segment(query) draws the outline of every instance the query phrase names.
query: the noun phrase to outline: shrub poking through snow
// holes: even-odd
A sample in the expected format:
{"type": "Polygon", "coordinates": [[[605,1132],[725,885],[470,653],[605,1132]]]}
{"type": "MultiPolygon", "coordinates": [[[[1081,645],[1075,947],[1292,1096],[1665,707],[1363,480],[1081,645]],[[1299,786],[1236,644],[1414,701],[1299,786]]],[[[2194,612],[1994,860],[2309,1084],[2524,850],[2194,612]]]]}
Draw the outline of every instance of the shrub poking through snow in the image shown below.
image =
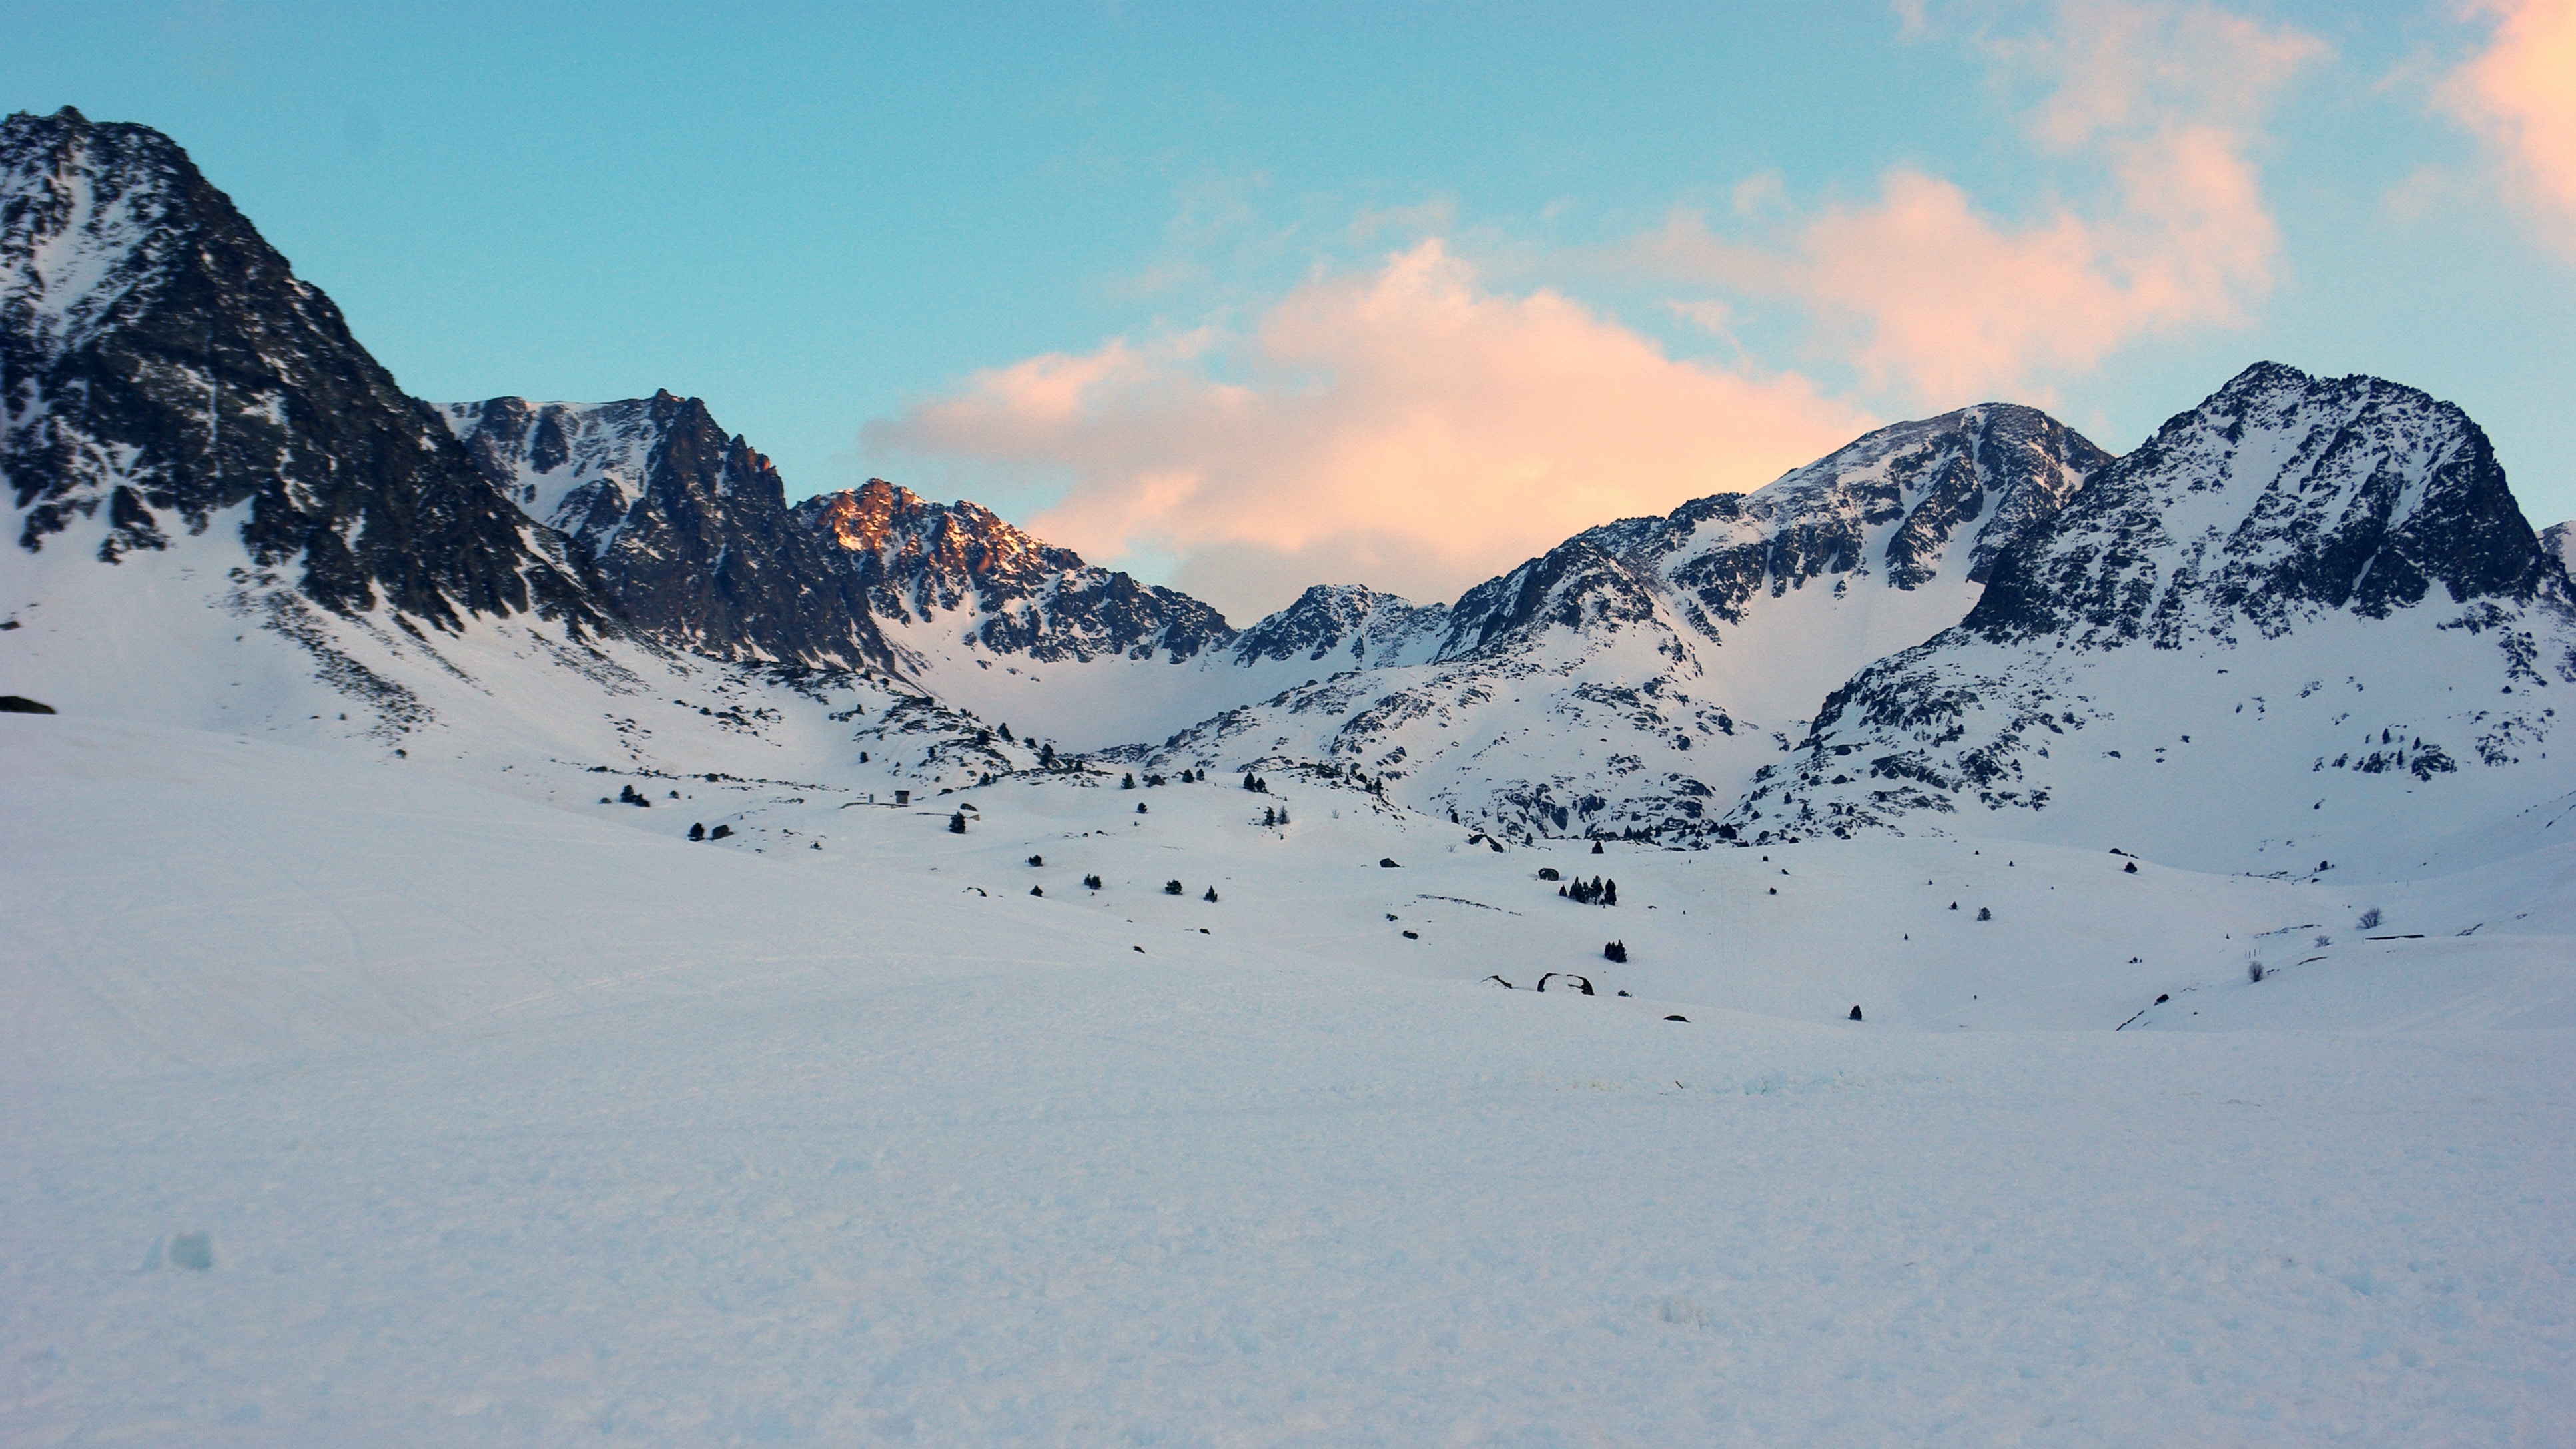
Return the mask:
{"type": "Polygon", "coordinates": [[[1033,897],[1043,898],[1044,894],[1043,888],[1039,886],[1033,886],[1029,893],[1033,897]]]}
{"type": "Polygon", "coordinates": [[[1137,804],[1135,813],[1141,815],[1150,813],[1147,804],[1141,801],[1137,804]]]}
{"type": "Polygon", "coordinates": [[[693,823],[688,833],[688,839],[693,842],[703,842],[706,838],[706,828],[703,823],[693,823]]]}
{"type": "Polygon", "coordinates": [[[1164,891],[1167,895],[1178,896],[1185,894],[1185,888],[1182,882],[1176,878],[1167,882],[1164,891]]]}
{"type": "Polygon", "coordinates": [[[1609,961],[1625,964],[1628,960],[1628,952],[1622,941],[1613,940],[1606,943],[1603,949],[1603,957],[1609,961]]]}
{"type": "Polygon", "coordinates": [[[1616,906],[1618,902],[1615,882],[1597,877],[1586,883],[1579,877],[1559,892],[1579,904],[1616,906]]]}
{"type": "Polygon", "coordinates": [[[1212,885],[1204,894],[1203,901],[1210,903],[1216,903],[1220,900],[1218,893],[1212,885]]]}
{"type": "Polygon", "coordinates": [[[2383,918],[2380,908],[2374,907],[2365,910],[2357,921],[2358,928],[2365,931],[2375,929],[2381,924],[2383,918]]]}
{"type": "Polygon", "coordinates": [[[965,815],[960,811],[952,813],[948,826],[949,833],[962,835],[967,833],[967,824],[965,815]]]}
{"type": "Polygon", "coordinates": [[[2259,983],[2265,979],[2266,969],[2259,957],[2253,957],[2248,960],[2247,968],[2249,983],[2259,983]]]}
{"type": "Polygon", "coordinates": [[[1043,867],[1044,863],[1043,858],[1041,854],[1033,854],[1027,859],[1027,864],[1032,867],[1043,867]]]}
{"type": "Polygon", "coordinates": [[[1992,920],[1993,916],[1990,908],[1980,907],[1976,917],[1977,921],[1988,922],[1992,920]]]}
{"type": "Polygon", "coordinates": [[[1103,888],[1103,878],[1096,874],[1084,876],[1083,884],[1089,889],[1096,891],[1103,888]]]}
{"type": "Polygon", "coordinates": [[[1550,882],[1561,880],[1560,872],[1556,868],[1547,867],[1540,869],[1537,873],[1537,879],[1550,882]]]}

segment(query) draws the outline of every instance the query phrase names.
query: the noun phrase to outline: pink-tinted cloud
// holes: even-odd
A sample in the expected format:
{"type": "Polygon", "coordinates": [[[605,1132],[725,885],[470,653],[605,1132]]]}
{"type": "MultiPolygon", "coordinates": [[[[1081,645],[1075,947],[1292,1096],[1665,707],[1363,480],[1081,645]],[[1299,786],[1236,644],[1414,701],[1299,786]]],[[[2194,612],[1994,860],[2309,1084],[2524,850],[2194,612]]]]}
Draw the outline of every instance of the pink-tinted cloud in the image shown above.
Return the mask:
{"type": "Polygon", "coordinates": [[[2576,255],[2576,0],[2489,0],[2472,8],[2495,18],[2487,48],[2453,75],[2440,94],[2445,107],[2494,143],[2506,157],[2514,196],[2546,220],[2561,245],[2576,255]]]}
{"type": "Polygon", "coordinates": [[[1422,598],[1442,598],[1606,519],[1667,510],[1694,496],[1751,488],[1852,438],[1871,420],[1798,379],[1672,359],[1648,338],[1552,291],[1513,296],[1483,290],[1472,269],[1433,239],[1360,274],[1317,276],[1275,305],[1247,338],[1200,336],[1148,346],[1117,339],[1086,355],[1047,355],[974,375],[959,391],[865,430],[871,451],[1070,474],[1071,491],[1031,525],[1038,534],[1107,560],[1149,551],[1181,556],[1176,582],[1241,617],[1279,606],[1308,582],[1361,582],[1422,598]]]}
{"type": "Polygon", "coordinates": [[[2252,157],[2261,117],[2290,78],[2324,50],[2313,38],[2206,7],[2076,2],[2060,6],[2047,33],[1992,43],[2006,73],[2039,80],[2049,89],[2027,118],[2034,148],[2109,179],[2091,206],[2053,205],[2019,218],[1996,216],[1952,181],[1904,166],[1886,172],[1873,202],[1823,207],[1775,240],[1747,242],[1721,236],[1688,211],[1628,249],[1629,261],[1646,269],[1800,303],[1818,322],[1819,342],[1874,383],[1940,407],[1990,396],[2046,397],[2048,377],[2083,370],[2139,337],[2238,323],[2271,286],[2279,242],[2252,157]]]}

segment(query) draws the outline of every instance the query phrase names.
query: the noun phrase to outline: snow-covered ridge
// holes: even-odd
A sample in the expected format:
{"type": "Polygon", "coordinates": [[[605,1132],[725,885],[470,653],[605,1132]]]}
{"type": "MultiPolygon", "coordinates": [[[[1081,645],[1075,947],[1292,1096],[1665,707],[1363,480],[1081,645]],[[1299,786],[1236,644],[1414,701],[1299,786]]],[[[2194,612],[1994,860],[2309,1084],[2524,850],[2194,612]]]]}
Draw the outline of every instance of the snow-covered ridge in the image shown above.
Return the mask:
{"type": "Polygon", "coordinates": [[[1097,657],[1155,658],[1177,664],[1224,645],[1234,635],[1219,612],[1187,595],[1088,564],[1074,551],[1045,544],[974,503],[936,504],[879,478],[858,489],[820,495],[796,505],[797,523],[832,545],[826,557],[862,581],[881,625],[923,634],[925,645],[955,641],[996,656],[1015,656],[1040,665],[1080,664],[1097,657]]]}
{"type": "Polygon", "coordinates": [[[2523,520],[2483,434],[2457,408],[2376,378],[2323,379],[2267,363],[2247,372],[2095,478],[2046,532],[2003,558],[1987,591],[1959,627],[1871,665],[1831,695],[1798,756],[1761,773],[1728,825],[1755,842],[1881,828],[2005,831],[2073,842],[2123,842],[2216,867],[2309,873],[2360,857],[2410,867],[2447,837],[2549,827],[2544,803],[2576,792],[2576,759],[2564,746],[2557,697],[2576,680],[2576,618],[2565,568],[2523,520]]]}
{"type": "MultiPolygon", "coordinates": [[[[1589,530],[1437,611],[1345,601],[1336,620],[1330,596],[1299,601],[1324,619],[1318,640],[1382,627],[1393,645],[1354,656],[1342,674],[1230,712],[1132,755],[1161,767],[1318,760],[1384,777],[1390,797],[1516,835],[1642,834],[1670,842],[1708,840],[1744,780],[1803,736],[1817,703],[1856,668],[1956,623],[1970,608],[2000,551],[2038,530],[2110,455],[2032,408],[1989,404],[1880,430],[1751,494],[1703,497],[1662,518],[1629,519],[1589,530]]],[[[1310,657],[1339,659],[1330,642],[1310,657]]]]}

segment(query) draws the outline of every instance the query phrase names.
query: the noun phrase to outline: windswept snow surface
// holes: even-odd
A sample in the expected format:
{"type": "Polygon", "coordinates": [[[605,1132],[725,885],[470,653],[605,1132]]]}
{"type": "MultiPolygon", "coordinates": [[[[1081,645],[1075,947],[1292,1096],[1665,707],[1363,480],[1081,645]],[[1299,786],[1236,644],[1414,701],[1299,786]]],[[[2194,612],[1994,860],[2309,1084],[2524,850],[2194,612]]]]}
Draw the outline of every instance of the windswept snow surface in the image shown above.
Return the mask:
{"type": "Polygon", "coordinates": [[[222,1444],[1098,1443],[1607,1445],[2565,1443],[2575,1427],[2576,846],[2549,842],[2471,872],[2377,887],[2211,876],[2054,847],[1893,837],[1698,854],[1470,845],[1463,830],[1282,773],[1271,790],[1023,775],[896,810],[852,788],[583,773],[576,761],[190,731],[74,713],[0,717],[0,896],[14,949],[0,956],[0,1442],[222,1444]],[[1618,879],[1615,910],[1563,901],[1538,868],[1618,879]],[[658,808],[591,805],[608,781],[645,786],[658,808]],[[1530,991],[1541,972],[1585,972],[1600,994],[1530,991]],[[722,820],[730,840],[690,845],[686,825],[722,820]]]}

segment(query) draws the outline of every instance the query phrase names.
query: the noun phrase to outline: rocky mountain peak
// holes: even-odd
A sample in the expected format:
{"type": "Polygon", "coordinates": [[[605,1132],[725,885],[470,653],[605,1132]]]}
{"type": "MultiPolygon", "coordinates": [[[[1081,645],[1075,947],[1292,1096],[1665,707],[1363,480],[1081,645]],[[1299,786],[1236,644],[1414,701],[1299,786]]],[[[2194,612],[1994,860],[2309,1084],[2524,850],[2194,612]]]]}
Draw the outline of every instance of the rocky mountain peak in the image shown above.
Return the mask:
{"type": "Polygon", "coordinates": [[[1012,579],[1024,582],[1042,574],[1087,567],[1076,552],[1048,545],[1001,519],[989,509],[967,501],[939,505],[887,480],[872,477],[861,488],[817,496],[797,505],[799,523],[831,538],[842,550],[884,555],[891,571],[939,579],[954,588],[971,579],[1012,579]]]}
{"type": "Polygon", "coordinates": [[[769,458],[721,426],[703,400],[662,390],[648,397],[602,404],[540,403],[509,397],[446,406],[439,414],[490,482],[533,518],[565,533],[627,617],[668,640],[721,658],[771,660],[846,667],[888,667],[894,662],[855,584],[826,557],[827,549],[786,507],[784,482],[769,458]]]}
{"type": "Polygon", "coordinates": [[[2371,377],[2320,378],[2268,361],[2248,368],[2197,407],[2168,420],[2147,443],[2101,472],[2039,539],[2001,567],[1965,625],[1993,640],[2053,637],[2087,648],[2144,640],[2174,648],[2191,636],[2231,639],[2240,628],[2277,636],[2303,620],[2344,609],[2373,619],[2424,601],[2437,586],[2454,603],[2483,598],[2529,603],[2547,572],[2538,539],[2515,503],[2487,437],[2460,409],[2417,390],[2371,377]]]}
{"type": "Polygon", "coordinates": [[[443,628],[467,614],[536,610],[584,625],[602,617],[550,542],[494,492],[426,406],[407,396],[353,338],[330,300],[295,278],[289,265],[168,138],[144,126],[94,122],[67,108],[50,116],[14,115],[0,124],[0,458],[22,516],[18,544],[32,553],[72,530],[106,563],[207,529],[219,512],[248,504],[239,538],[259,569],[300,564],[299,590],[330,609],[354,614],[382,603],[443,628]]]}
{"type": "Polygon", "coordinates": [[[1237,636],[1233,651],[1237,662],[1303,660],[1332,663],[1336,669],[1416,662],[1429,657],[1445,635],[1449,610],[1444,605],[1416,605],[1400,597],[1358,585],[1311,585],[1289,606],[1261,620],[1237,636]]]}

